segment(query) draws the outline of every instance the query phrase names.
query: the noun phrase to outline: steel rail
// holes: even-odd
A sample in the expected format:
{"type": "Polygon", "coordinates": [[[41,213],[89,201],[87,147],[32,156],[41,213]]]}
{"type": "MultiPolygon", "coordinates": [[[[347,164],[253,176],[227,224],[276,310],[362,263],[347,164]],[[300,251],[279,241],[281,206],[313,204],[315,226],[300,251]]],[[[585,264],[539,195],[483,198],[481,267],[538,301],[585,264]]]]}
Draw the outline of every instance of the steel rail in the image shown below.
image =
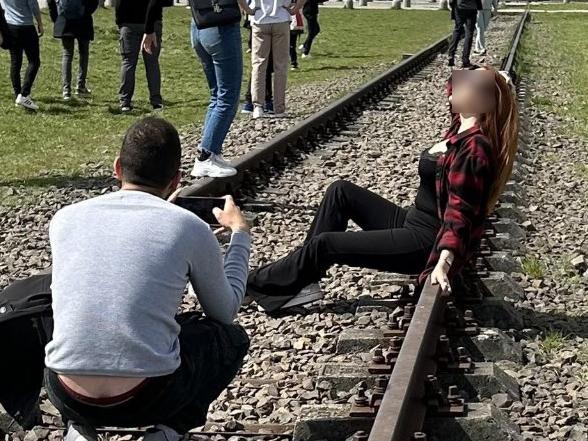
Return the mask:
{"type": "Polygon", "coordinates": [[[266,164],[271,164],[291,150],[304,147],[308,139],[318,134],[325,133],[339,123],[341,119],[350,116],[355,108],[389,92],[390,88],[413,74],[436,55],[447,48],[450,36],[446,36],[417,53],[402,61],[354,91],[327,106],[325,109],[315,113],[289,129],[232,161],[231,165],[237,169],[237,175],[229,178],[211,178],[203,179],[192,185],[186,187],[181,191],[181,196],[217,196],[228,193],[232,193],[242,182],[246,175],[262,167],[266,164]]]}
{"type": "Polygon", "coordinates": [[[442,293],[438,285],[432,285],[429,276],[421,293],[411,322],[403,343],[371,431],[367,441],[406,441],[411,439],[413,433],[419,431],[423,425],[427,409],[427,404],[425,400],[425,380],[427,375],[435,373],[436,365],[434,359],[437,340],[442,333],[444,308],[448,297],[442,293]]]}
{"type": "Polygon", "coordinates": [[[515,65],[518,53],[523,32],[526,24],[530,17],[530,12],[528,8],[523,14],[520,20],[514,33],[511,41],[509,50],[507,54],[503,59],[501,66],[501,70],[508,72],[512,79],[513,83],[517,83],[517,73],[515,69],[515,65]]]}

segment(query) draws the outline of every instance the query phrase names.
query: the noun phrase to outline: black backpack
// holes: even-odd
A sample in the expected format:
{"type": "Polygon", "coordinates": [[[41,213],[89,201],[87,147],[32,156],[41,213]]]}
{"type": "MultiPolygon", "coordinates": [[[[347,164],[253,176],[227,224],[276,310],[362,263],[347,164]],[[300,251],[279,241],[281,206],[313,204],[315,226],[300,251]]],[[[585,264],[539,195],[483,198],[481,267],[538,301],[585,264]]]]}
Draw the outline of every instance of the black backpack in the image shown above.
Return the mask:
{"type": "Polygon", "coordinates": [[[40,413],[38,405],[40,391],[43,383],[45,345],[50,341],[53,330],[53,322],[51,304],[51,273],[45,273],[15,282],[0,292],[0,345],[2,352],[2,358],[0,362],[0,403],[14,420],[10,422],[1,421],[0,432],[7,432],[15,430],[29,429],[39,423],[40,413]]]}
{"type": "Polygon", "coordinates": [[[58,0],[57,5],[58,13],[62,16],[69,20],[78,20],[84,17],[85,13],[85,4],[84,0],[58,0]]]}

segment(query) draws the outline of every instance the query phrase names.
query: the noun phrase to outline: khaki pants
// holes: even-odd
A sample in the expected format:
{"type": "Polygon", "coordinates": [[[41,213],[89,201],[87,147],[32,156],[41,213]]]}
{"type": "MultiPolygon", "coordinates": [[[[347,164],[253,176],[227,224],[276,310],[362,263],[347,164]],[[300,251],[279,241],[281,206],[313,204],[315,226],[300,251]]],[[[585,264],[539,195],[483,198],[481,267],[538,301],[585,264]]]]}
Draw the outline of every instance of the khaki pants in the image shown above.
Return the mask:
{"type": "Polygon", "coordinates": [[[261,106],[264,104],[266,89],[266,73],[270,49],[273,55],[274,77],[273,81],[274,91],[274,109],[275,113],[282,113],[286,112],[285,97],[289,60],[289,52],[290,22],[282,22],[284,23],[252,25],[253,34],[252,39],[252,96],[253,104],[261,106]]]}

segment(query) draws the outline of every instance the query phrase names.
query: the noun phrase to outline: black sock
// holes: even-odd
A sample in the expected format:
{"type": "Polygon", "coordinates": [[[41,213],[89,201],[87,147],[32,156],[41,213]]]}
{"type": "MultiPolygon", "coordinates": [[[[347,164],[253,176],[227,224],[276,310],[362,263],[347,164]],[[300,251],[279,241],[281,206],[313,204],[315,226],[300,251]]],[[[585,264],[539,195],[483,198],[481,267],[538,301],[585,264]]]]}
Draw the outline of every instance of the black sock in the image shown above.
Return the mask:
{"type": "Polygon", "coordinates": [[[198,161],[205,161],[211,157],[212,153],[206,150],[202,149],[200,152],[198,159],[198,161]]]}

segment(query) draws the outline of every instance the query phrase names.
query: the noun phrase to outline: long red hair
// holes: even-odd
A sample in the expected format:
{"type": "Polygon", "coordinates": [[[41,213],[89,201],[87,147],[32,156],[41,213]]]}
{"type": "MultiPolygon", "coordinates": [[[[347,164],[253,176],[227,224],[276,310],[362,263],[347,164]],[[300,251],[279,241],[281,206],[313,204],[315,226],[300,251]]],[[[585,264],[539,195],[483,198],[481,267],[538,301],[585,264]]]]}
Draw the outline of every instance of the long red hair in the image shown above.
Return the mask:
{"type": "Polygon", "coordinates": [[[493,72],[495,81],[494,94],[496,106],[493,111],[480,115],[478,122],[483,132],[490,140],[496,162],[496,170],[495,179],[491,187],[486,208],[487,215],[492,211],[500,196],[511,174],[518,144],[519,118],[517,101],[510,84],[494,67],[484,65],[485,69],[493,72]]]}

